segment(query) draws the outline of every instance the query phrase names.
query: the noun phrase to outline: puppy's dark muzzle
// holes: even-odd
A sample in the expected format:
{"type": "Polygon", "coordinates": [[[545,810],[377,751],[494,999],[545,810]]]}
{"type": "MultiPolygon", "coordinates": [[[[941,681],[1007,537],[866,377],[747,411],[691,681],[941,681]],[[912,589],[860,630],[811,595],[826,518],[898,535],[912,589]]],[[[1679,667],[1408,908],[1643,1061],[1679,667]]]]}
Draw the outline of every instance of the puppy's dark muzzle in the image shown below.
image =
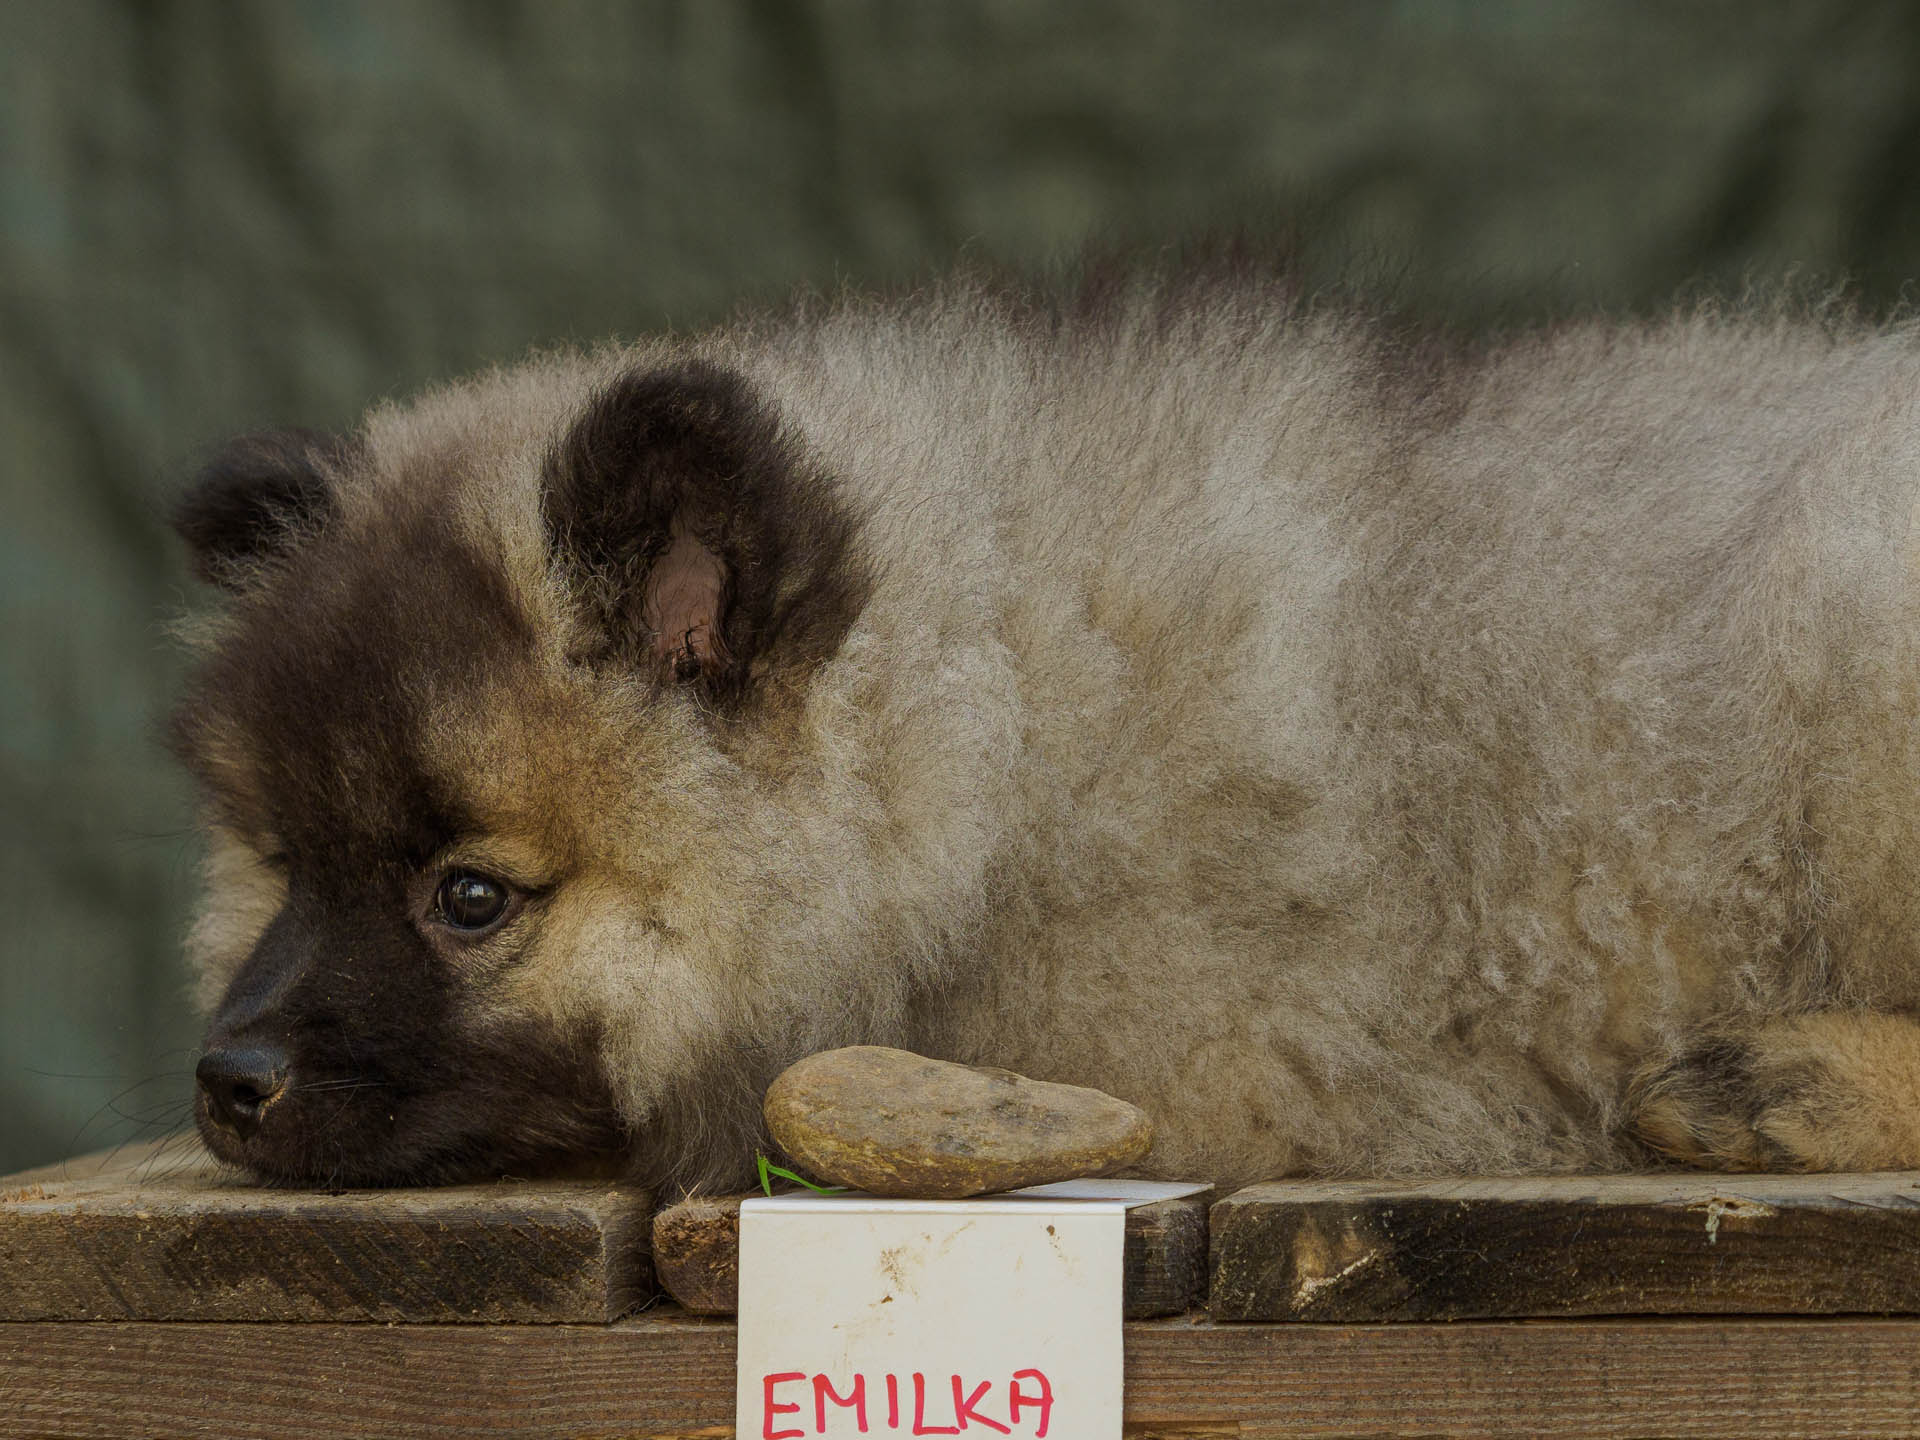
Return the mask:
{"type": "Polygon", "coordinates": [[[221,1046],[206,1053],[196,1068],[197,1083],[205,1098],[208,1115],[214,1123],[234,1132],[242,1140],[250,1139],[257,1130],[264,1112],[287,1088],[291,1068],[285,1052],[274,1046],[256,1044],[244,1046],[221,1046]]]}

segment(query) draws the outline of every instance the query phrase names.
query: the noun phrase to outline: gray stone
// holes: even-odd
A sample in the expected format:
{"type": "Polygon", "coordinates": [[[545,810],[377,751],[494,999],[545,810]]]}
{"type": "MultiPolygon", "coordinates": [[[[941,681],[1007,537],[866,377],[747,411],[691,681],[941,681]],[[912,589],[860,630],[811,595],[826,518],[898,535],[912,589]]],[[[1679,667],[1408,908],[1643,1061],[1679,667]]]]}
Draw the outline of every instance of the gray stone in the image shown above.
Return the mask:
{"type": "Polygon", "coordinates": [[[855,1046],[816,1054],[793,1065],[776,1079],[765,1098],[764,1115],[774,1138],[803,1172],[822,1180],[889,1197],[958,1198],[1066,1179],[1109,1174],[1141,1159],[1152,1141],[1152,1123],[1139,1108],[1091,1088],[1032,1080],[1002,1069],[959,1065],[885,1047],[855,1046]]]}

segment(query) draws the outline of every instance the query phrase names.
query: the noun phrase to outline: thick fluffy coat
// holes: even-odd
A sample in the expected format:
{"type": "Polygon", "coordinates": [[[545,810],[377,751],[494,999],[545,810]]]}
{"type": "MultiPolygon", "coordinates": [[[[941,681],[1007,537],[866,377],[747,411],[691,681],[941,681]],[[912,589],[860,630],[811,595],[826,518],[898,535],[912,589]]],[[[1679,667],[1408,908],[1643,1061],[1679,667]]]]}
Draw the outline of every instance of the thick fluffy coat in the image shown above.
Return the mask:
{"type": "Polygon", "coordinates": [[[548,356],[374,412],[354,437],[258,436],[225,453],[181,509],[181,528],[226,601],[193,630],[203,658],[175,728],[208,801],[208,904],[189,945],[212,1022],[201,1122],[215,1151],[271,1177],[430,1180],[601,1152],[684,1182],[738,1181],[758,1141],[758,1094],[783,1065],[818,1048],[872,1041],[1098,1087],[1145,1105],[1159,1125],[1151,1172],[1203,1177],[1600,1168],[1644,1161],[1643,1143],[1710,1164],[1920,1165],[1920,1032],[1894,1015],[1920,1002],[1916,505],[1920,498],[1920,349],[1911,332],[1766,313],[1575,325],[1471,350],[1426,343],[1263,278],[1220,269],[1097,284],[1061,303],[966,279],[897,302],[849,298],[690,337],[548,356]]]}

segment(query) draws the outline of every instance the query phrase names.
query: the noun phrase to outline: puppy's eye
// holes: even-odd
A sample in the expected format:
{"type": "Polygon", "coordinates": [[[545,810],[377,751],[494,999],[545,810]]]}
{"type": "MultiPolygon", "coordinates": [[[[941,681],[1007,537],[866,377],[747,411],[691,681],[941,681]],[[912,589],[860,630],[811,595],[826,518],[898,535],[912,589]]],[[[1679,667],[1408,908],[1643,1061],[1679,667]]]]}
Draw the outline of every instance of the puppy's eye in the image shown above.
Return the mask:
{"type": "Polygon", "coordinates": [[[435,898],[436,918],[454,929],[471,932],[484,930],[496,923],[505,913],[511,900],[511,891],[504,883],[476,871],[457,869],[448,872],[441,882],[435,898]]]}

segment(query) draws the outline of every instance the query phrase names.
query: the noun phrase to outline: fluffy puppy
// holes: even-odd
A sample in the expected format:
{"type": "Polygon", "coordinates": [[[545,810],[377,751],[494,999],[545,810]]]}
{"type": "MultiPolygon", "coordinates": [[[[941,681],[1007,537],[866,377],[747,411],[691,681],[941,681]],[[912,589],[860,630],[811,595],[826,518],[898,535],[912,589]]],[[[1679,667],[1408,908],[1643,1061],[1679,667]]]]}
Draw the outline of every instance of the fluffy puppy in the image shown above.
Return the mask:
{"type": "Polygon", "coordinates": [[[1229,266],[1102,282],[1061,300],[964,278],[896,302],[853,297],[693,335],[542,357],[374,411],[351,436],[284,431],[236,441],[182,501],[177,525],[219,601],[188,627],[199,657],[173,731],[204,798],[207,901],[188,945],[210,1021],[198,1119],[214,1153],[271,1180],[336,1184],[432,1182],[595,1158],[656,1180],[737,1185],[759,1144],[758,1095],[779,1068],[816,1049],[869,1041],[1101,1088],[1144,1105],[1159,1127],[1146,1172],[1234,1183],[1271,1175],[1545,1171],[1644,1164],[1648,1147],[1703,1165],[1860,1168],[1920,1165],[1920,885],[1920,584],[1920,347],[1911,331],[1765,312],[1572,325],[1471,350],[1432,345],[1229,266]]]}

